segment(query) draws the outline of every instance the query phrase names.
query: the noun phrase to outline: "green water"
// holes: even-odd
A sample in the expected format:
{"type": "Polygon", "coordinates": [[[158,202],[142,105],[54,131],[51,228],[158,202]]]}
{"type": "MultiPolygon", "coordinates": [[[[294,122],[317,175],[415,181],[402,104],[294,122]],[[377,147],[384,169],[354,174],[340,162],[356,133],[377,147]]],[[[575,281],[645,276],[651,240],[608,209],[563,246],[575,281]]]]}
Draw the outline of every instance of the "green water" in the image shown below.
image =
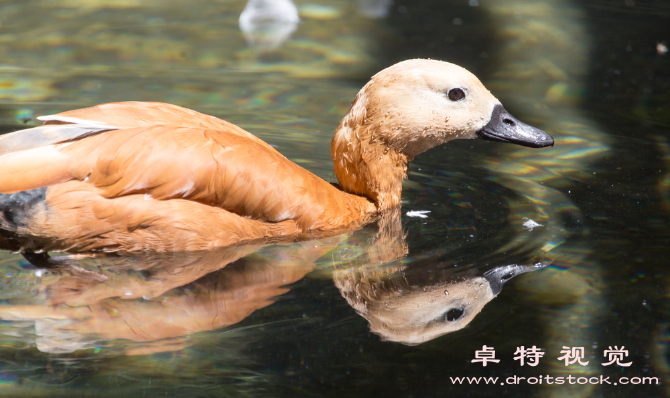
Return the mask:
{"type": "Polygon", "coordinates": [[[0,396],[416,396],[542,396],[666,396],[670,394],[670,308],[667,304],[670,206],[670,52],[670,7],[663,1],[596,1],[577,3],[563,0],[393,1],[385,18],[368,18],[357,1],[295,1],[302,18],[291,38],[269,53],[250,49],[237,23],[245,1],[28,0],[0,3],[0,122],[5,133],[36,123],[33,117],[106,102],[142,99],[174,103],[232,121],[270,143],[290,159],[328,180],[333,180],[330,139],[356,93],[373,73],[397,61],[418,56],[455,62],[473,71],[513,115],[554,135],[554,148],[536,150],[480,141],[457,141],[431,150],[415,159],[404,187],[401,213],[388,215],[386,223],[327,240],[298,244],[205,253],[62,259],[62,266],[45,272],[15,253],[0,253],[0,396]],[[514,277],[492,301],[480,288],[485,273],[510,264],[541,263],[552,265],[514,277]],[[567,377],[657,378],[661,385],[569,385],[567,377]],[[536,345],[546,352],[536,368],[513,360],[517,347],[536,345]],[[628,349],[629,367],[603,366],[609,346],[628,349]],[[584,347],[586,365],[563,365],[562,347],[584,347]],[[509,384],[507,377],[540,377],[565,377],[565,384],[509,384]],[[494,347],[499,363],[471,363],[483,345],[494,347]],[[451,377],[499,377],[495,385],[454,383],[451,377]],[[443,318],[455,307],[466,311],[458,328],[443,318]],[[407,215],[411,211],[429,211],[424,218],[407,215]],[[405,344],[411,329],[418,340],[405,344]]]}

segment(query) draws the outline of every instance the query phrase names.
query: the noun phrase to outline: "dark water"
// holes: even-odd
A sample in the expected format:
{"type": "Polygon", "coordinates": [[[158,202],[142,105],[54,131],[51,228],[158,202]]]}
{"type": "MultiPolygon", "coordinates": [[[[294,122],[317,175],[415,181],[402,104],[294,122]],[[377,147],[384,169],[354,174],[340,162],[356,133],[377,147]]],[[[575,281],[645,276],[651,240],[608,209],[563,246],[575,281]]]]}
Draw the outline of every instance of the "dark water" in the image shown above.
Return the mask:
{"type": "Polygon", "coordinates": [[[329,145],[334,130],[358,90],[374,72],[404,58],[427,57],[458,63],[473,71],[515,116],[551,133],[557,139],[554,149],[534,150],[478,141],[452,142],[417,157],[404,187],[401,213],[388,215],[386,223],[336,238],[285,246],[253,247],[207,253],[85,258],[55,257],[61,266],[48,272],[9,252],[0,253],[0,394],[8,396],[220,396],[224,395],[295,396],[668,396],[670,379],[668,285],[668,229],[670,205],[670,61],[670,8],[664,1],[600,1],[581,4],[564,1],[395,1],[384,18],[370,19],[360,1],[296,2],[302,19],[290,39],[271,52],[250,50],[237,25],[245,1],[73,1],[31,1],[0,4],[0,120],[6,133],[32,123],[35,116],[111,101],[148,100],[176,103],[233,121],[275,146],[290,159],[327,179],[333,179],[329,145]],[[536,346],[546,352],[535,367],[514,360],[517,348],[536,346]],[[494,299],[497,281],[511,277],[509,265],[545,265],[513,277],[494,299]],[[583,347],[585,365],[563,363],[563,348],[583,347]],[[620,361],[631,366],[608,365],[604,351],[623,347],[629,354],[620,361]],[[482,346],[493,347],[499,363],[471,363],[482,346]],[[458,383],[452,377],[497,377],[495,385],[458,383]],[[621,379],[652,377],[645,385],[613,385],[621,379]],[[578,379],[604,376],[613,384],[576,384],[578,379]],[[508,382],[513,376],[529,378],[537,384],[508,382]],[[565,378],[564,384],[547,384],[547,376],[565,378]]]}

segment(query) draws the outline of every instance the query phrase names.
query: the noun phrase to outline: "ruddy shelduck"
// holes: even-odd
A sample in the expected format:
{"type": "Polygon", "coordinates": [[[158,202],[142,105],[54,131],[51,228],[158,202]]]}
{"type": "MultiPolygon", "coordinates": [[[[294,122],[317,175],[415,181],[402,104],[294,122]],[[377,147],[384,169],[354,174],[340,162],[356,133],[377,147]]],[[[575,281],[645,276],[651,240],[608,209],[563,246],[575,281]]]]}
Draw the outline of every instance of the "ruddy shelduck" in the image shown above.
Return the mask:
{"type": "Polygon", "coordinates": [[[402,182],[408,175],[408,163],[420,153],[451,140],[480,138],[532,147],[553,146],[553,137],[512,117],[472,73],[454,64],[431,60],[406,60],[379,72],[361,89],[337,129],[330,148],[339,185],[329,183],[287,159],[271,146],[241,128],[220,119],[174,105],[145,102],[110,103],[39,118],[45,125],[0,136],[0,229],[5,237],[20,242],[21,250],[112,251],[193,251],[246,243],[286,241],[331,235],[372,222],[380,212],[400,205],[402,182]]]}

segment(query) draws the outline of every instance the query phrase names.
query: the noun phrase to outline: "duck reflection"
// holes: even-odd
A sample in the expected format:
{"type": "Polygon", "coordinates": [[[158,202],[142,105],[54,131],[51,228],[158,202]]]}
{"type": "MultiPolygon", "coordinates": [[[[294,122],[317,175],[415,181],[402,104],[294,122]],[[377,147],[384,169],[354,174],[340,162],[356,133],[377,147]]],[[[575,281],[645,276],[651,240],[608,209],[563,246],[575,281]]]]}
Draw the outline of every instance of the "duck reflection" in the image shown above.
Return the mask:
{"type": "Polygon", "coordinates": [[[274,299],[288,291],[287,285],[295,282],[312,270],[314,261],[345,239],[341,236],[283,246],[246,246],[208,252],[161,254],[147,254],[119,257],[94,257],[68,256],[46,259],[51,267],[49,274],[42,277],[44,305],[0,306],[0,318],[7,320],[31,319],[36,321],[37,345],[41,351],[56,353],[70,352],[91,347],[92,341],[120,339],[149,343],[125,352],[129,354],[143,354],[183,348],[187,341],[186,337],[194,333],[222,328],[238,323],[256,310],[272,304],[274,299]]]}
{"type": "Polygon", "coordinates": [[[39,303],[28,305],[0,305],[0,318],[4,320],[35,320],[36,344],[40,352],[67,353],[98,346],[103,341],[128,340],[140,343],[125,347],[124,354],[133,355],[178,350],[194,343],[188,337],[194,333],[219,329],[239,323],[255,311],[268,306],[289,290],[289,286],[313,270],[321,257],[331,264],[335,284],[345,299],[370,325],[371,330],[386,340],[410,344],[418,344],[465,327],[500,290],[506,281],[519,274],[541,268],[544,264],[531,266],[511,265],[484,270],[476,266],[454,268],[451,264],[426,260],[405,265],[395,261],[406,256],[408,250],[398,208],[379,217],[378,222],[360,231],[321,239],[287,244],[240,246],[205,252],[153,254],[74,256],[49,257],[45,254],[25,254],[32,263],[49,269],[39,280],[39,303]]]}
{"type": "Polygon", "coordinates": [[[532,266],[514,265],[500,266],[481,273],[476,266],[462,267],[457,271],[452,268],[445,268],[446,264],[435,263],[428,266],[367,271],[349,270],[335,274],[334,280],[342,295],[358,314],[368,320],[371,331],[379,335],[385,340],[414,345],[422,343],[461,329],[468,325],[482,309],[491,300],[502,290],[503,284],[517,275],[545,267],[547,263],[538,263],[532,266]]]}

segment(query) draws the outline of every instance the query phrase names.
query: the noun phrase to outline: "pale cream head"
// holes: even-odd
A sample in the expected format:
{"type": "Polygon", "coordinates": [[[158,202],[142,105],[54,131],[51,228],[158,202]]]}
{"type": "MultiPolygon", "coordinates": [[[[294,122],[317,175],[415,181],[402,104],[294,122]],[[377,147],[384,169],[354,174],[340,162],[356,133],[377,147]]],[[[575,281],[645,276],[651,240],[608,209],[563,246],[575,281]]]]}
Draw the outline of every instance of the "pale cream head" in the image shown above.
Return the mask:
{"type": "Polygon", "coordinates": [[[358,94],[349,113],[342,122],[335,138],[347,140],[352,129],[367,127],[373,139],[382,141],[409,156],[413,157],[430,148],[456,138],[476,138],[476,132],[489,122],[494,106],[500,103],[483,85],[476,76],[460,66],[440,61],[417,59],[400,62],[379,72],[370,81],[358,94]],[[462,90],[464,97],[450,96],[450,90],[462,90]]]}
{"type": "Polygon", "coordinates": [[[476,132],[489,122],[494,106],[500,103],[483,85],[476,76],[465,69],[451,63],[429,60],[409,60],[397,64],[378,73],[364,89],[368,104],[368,111],[373,108],[374,119],[369,122],[378,123],[377,133],[381,139],[411,158],[437,145],[459,138],[467,139],[476,138],[476,132]]]}

